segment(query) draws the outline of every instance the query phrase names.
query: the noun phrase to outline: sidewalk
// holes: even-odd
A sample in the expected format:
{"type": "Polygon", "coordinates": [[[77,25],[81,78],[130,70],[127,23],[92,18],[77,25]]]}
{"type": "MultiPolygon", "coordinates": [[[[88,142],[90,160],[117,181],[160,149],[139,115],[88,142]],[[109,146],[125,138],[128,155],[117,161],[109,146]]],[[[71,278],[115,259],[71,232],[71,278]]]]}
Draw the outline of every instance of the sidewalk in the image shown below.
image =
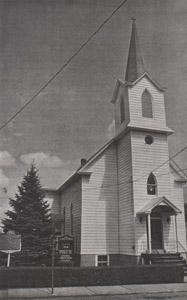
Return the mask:
{"type": "Polygon", "coordinates": [[[16,289],[0,290],[0,299],[11,299],[40,298],[57,297],[62,296],[66,297],[75,296],[83,296],[106,295],[116,295],[139,294],[155,293],[172,292],[187,292],[187,276],[184,283],[164,284],[153,284],[131,285],[109,286],[101,286],[79,287],[55,287],[53,296],[51,293],[51,288],[22,288],[16,289]]]}

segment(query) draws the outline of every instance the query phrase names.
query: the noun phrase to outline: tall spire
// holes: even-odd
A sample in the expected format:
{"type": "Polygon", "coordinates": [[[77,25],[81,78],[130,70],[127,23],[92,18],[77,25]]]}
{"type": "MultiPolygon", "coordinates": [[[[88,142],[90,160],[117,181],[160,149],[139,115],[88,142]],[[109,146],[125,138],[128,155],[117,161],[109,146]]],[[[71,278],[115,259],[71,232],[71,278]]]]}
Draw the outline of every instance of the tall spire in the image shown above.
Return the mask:
{"type": "Polygon", "coordinates": [[[132,26],[131,40],[130,43],[128,59],[127,63],[127,67],[126,71],[125,80],[128,82],[133,82],[137,79],[145,72],[144,67],[143,57],[142,56],[138,38],[136,26],[136,22],[135,24],[136,19],[132,18],[133,23],[132,26]]]}

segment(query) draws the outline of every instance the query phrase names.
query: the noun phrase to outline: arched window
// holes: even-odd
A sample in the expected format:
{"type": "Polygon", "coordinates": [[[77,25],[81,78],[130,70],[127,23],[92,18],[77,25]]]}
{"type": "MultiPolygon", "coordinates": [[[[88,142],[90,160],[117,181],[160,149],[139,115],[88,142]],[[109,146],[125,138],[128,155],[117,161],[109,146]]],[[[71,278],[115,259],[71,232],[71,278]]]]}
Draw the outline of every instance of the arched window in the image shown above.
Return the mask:
{"type": "Polygon", "coordinates": [[[147,194],[151,195],[155,195],[157,191],[157,185],[155,175],[154,177],[153,173],[151,173],[148,178],[147,183],[147,194]]]}
{"type": "Polygon", "coordinates": [[[145,90],[142,95],[142,116],[145,117],[149,118],[153,118],[152,105],[152,101],[150,93],[146,90],[145,90]]]}
{"type": "Polygon", "coordinates": [[[121,124],[125,119],[125,109],[124,98],[121,94],[120,101],[120,112],[121,124]]]}
{"type": "Polygon", "coordinates": [[[71,204],[70,211],[71,227],[71,235],[73,235],[73,204],[71,204]]]}
{"type": "Polygon", "coordinates": [[[64,206],[63,213],[63,218],[64,224],[63,231],[63,235],[65,235],[65,230],[66,216],[66,211],[64,206]]]}

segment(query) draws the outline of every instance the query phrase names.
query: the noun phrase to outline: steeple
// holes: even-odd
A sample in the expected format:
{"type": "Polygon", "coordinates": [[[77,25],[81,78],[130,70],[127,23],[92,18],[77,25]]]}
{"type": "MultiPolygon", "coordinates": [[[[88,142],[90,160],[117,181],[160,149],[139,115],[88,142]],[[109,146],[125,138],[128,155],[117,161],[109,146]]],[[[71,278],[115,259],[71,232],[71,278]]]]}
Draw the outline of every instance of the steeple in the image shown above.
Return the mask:
{"type": "Polygon", "coordinates": [[[137,79],[145,72],[144,67],[143,57],[142,56],[138,38],[136,26],[136,22],[135,24],[136,19],[132,18],[133,23],[132,26],[131,40],[130,43],[128,59],[127,63],[127,67],[126,71],[125,80],[132,83],[133,82],[137,79]]]}

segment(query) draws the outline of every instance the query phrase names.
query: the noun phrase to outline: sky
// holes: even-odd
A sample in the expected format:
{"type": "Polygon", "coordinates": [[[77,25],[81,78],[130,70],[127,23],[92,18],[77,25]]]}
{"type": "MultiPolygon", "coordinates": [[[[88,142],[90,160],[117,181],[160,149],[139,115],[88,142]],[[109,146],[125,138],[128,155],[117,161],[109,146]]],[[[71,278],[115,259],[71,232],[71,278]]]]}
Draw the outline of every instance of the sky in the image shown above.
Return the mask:
{"type": "MultiPolygon", "coordinates": [[[[187,145],[187,101],[186,97],[187,77],[187,0],[128,0],[56,78],[36,99],[4,128],[0,132],[0,218],[9,207],[8,198],[14,196],[30,164],[33,160],[39,170],[41,182],[44,187],[56,188],[79,167],[81,158],[87,159],[113,136],[114,124],[114,113],[111,101],[117,77],[124,80],[132,25],[131,17],[136,17],[137,29],[146,69],[160,85],[166,87],[165,98],[167,125],[176,132],[169,138],[169,152],[171,157],[187,145]]],[[[123,1],[119,0],[0,0],[0,127],[37,93],[40,88],[56,73],[89,37],[123,1]]],[[[174,159],[183,168],[187,168],[187,151],[184,151],[174,159]]]]}

